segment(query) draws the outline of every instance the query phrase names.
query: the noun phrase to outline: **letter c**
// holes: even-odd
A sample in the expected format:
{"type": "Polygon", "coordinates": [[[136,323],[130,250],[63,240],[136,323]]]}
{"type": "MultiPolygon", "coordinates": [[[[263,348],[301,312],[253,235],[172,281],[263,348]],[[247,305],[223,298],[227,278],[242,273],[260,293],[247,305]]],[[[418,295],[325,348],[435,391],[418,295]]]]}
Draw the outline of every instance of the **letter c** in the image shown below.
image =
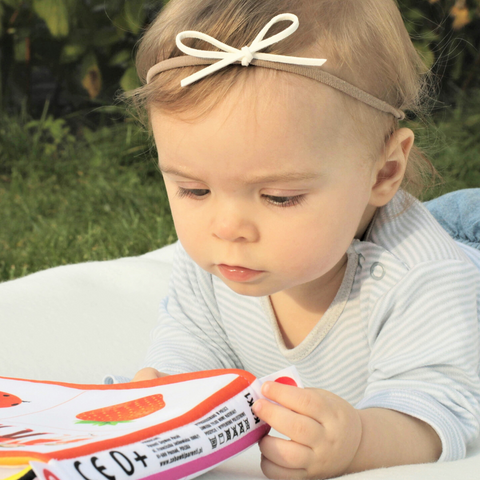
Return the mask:
{"type": "Polygon", "coordinates": [[[91,480],[83,474],[80,469],[81,462],[80,461],[76,461],[75,463],[74,461],[74,467],[81,476],[86,480],[91,480]]]}

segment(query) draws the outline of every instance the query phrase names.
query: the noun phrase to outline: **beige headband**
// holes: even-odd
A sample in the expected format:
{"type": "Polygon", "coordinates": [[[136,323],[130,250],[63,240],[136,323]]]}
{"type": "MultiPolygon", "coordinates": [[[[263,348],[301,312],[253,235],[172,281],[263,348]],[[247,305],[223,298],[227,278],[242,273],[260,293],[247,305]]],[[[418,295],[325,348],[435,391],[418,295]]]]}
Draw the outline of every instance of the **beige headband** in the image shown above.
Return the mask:
{"type": "Polygon", "coordinates": [[[282,14],[271,20],[264,28],[249,47],[244,47],[240,50],[225,44],[201,32],[187,31],[179,33],[176,39],[177,47],[188,55],[171,58],[158,63],[149,69],[146,80],[148,84],[159,74],[165,71],[182,67],[208,65],[209,66],[182,80],[181,85],[186,86],[229,65],[236,64],[247,66],[252,65],[292,73],[306,77],[327,85],[340,91],[378,110],[392,115],[402,121],[405,117],[405,113],[376,97],[333,75],[317,68],[325,63],[325,59],[294,57],[272,54],[258,53],[258,51],[292,34],[298,27],[298,18],[292,14],[282,14]],[[185,38],[196,38],[204,40],[223,50],[223,52],[215,51],[198,50],[186,46],[181,42],[185,38]],[[283,20],[292,20],[292,25],[283,31],[267,39],[263,38],[273,24],[283,20]]]}

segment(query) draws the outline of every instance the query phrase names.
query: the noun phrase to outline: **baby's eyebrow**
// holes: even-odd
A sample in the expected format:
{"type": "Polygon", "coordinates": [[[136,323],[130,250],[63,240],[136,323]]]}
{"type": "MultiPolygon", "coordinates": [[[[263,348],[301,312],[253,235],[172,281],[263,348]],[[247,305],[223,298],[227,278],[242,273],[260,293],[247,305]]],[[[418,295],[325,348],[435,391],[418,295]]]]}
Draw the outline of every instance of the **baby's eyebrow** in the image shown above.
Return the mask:
{"type": "Polygon", "coordinates": [[[182,171],[173,167],[163,166],[159,163],[159,168],[162,173],[174,175],[183,177],[188,178],[192,180],[200,180],[200,179],[193,176],[187,172],[182,171]]]}
{"type": "MultiPolygon", "coordinates": [[[[272,174],[262,175],[252,175],[242,180],[245,184],[268,183],[280,182],[297,181],[308,180],[317,178],[321,175],[317,172],[312,172],[306,171],[304,172],[280,172],[272,174]]],[[[185,171],[173,167],[158,165],[162,173],[170,174],[198,181],[202,181],[201,179],[185,171]]]]}
{"type": "Polygon", "coordinates": [[[296,181],[308,180],[317,178],[320,176],[318,172],[280,172],[275,174],[267,175],[261,175],[248,177],[245,181],[245,183],[265,183],[296,181]]]}

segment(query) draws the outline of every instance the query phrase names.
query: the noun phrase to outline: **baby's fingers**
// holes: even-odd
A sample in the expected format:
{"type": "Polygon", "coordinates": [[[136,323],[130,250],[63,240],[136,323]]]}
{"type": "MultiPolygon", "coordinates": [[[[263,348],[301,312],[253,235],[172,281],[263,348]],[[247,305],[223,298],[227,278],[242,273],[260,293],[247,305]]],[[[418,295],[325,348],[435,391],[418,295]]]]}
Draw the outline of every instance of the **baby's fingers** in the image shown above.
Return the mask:
{"type": "Polygon", "coordinates": [[[167,374],[162,373],[157,370],[153,368],[148,367],[143,369],[142,369],[137,372],[132,381],[133,382],[137,382],[155,379],[167,376],[167,374]]]}
{"type": "Polygon", "coordinates": [[[318,421],[319,414],[330,412],[331,408],[331,397],[337,397],[329,392],[316,389],[305,389],[282,384],[275,382],[266,382],[262,388],[262,393],[269,399],[280,404],[289,409],[300,414],[308,416],[318,421]]]}
{"type": "Polygon", "coordinates": [[[260,450],[263,456],[268,460],[278,466],[289,469],[305,469],[312,460],[312,450],[308,447],[292,441],[268,435],[267,434],[259,443],[260,450]]]}
{"type": "Polygon", "coordinates": [[[323,426],[311,418],[297,413],[287,408],[264,399],[261,399],[254,403],[253,409],[254,413],[277,431],[285,435],[297,443],[308,446],[312,446],[317,443],[319,438],[322,434],[323,426]]]}
{"type": "Polygon", "coordinates": [[[271,479],[280,480],[298,480],[307,478],[307,472],[302,469],[289,469],[278,465],[268,459],[262,455],[261,462],[261,468],[265,476],[271,479]]]}

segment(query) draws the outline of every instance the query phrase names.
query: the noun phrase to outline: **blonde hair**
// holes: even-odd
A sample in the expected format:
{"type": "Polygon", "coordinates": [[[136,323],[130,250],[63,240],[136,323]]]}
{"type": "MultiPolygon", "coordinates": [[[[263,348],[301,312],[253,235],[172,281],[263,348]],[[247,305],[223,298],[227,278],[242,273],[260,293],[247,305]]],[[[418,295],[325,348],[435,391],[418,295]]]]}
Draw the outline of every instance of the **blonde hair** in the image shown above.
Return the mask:
{"type": "MultiPolygon", "coordinates": [[[[282,13],[293,13],[299,17],[300,27],[294,35],[264,50],[265,53],[300,56],[316,56],[327,59],[324,69],[396,107],[421,117],[424,108],[424,99],[429,98],[430,80],[429,73],[410,39],[395,0],[170,0],[146,32],[139,45],[136,61],[138,75],[144,85],[128,95],[138,112],[147,114],[152,105],[166,113],[177,114],[193,111],[199,116],[207,113],[224,98],[239,80],[258,67],[230,66],[186,88],[180,87],[180,80],[203,67],[186,67],[163,72],[147,85],[146,76],[149,69],[158,62],[184,54],[175,45],[175,36],[183,30],[198,30],[238,49],[249,44],[260,30],[275,16],[282,13]]],[[[391,115],[379,112],[343,94],[346,110],[354,118],[360,137],[372,143],[374,152],[382,152],[389,137],[398,127],[398,120],[391,115]]],[[[428,177],[435,178],[435,168],[418,147],[414,146],[411,151],[402,187],[414,195],[419,195],[426,186],[428,177]]],[[[211,45],[200,40],[190,38],[188,45],[195,48],[214,49],[211,45]]],[[[268,37],[286,28],[282,22],[271,28],[268,37]]],[[[270,75],[286,74],[272,71],[270,75]]]]}

